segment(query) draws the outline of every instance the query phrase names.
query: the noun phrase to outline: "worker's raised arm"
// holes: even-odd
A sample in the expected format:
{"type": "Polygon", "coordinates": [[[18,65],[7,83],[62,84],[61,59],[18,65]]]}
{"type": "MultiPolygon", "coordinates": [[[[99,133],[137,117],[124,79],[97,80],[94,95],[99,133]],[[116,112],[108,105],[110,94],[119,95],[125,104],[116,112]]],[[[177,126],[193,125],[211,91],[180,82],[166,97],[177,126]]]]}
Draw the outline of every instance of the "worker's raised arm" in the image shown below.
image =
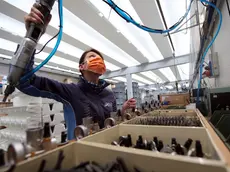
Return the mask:
{"type": "MultiPolygon", "coordinates": [[[[34,96],[38,96],[50,98],[54,98],[54,96],[57,96],[68,101],[70,101],[70,97],[71,93],[70,94],[69,89],[70,85],[61,83],[57,81],[43,77],[38,77],[40,76],[33,75],[30,79],[25,82],[21,83],[17,88],[21,91],[29,95],[34,96]]],[[[38,10],[39,6],[39,4],[34,4],[29,14],[28,13],[25,17],[24,16],[26,29],[28,30],[31,22],[35,23],[36,24],[43,24],[44,28],[43,33],[45,32],[47,26],[51,19],[51,15],[49,15],[44,21],[44,17],[42,13],[38,10]]],[[[27,65],[26,73],[32,70],[33,69],[34,59],[34,53],[30,59],[28,66],[27,65]]]]}

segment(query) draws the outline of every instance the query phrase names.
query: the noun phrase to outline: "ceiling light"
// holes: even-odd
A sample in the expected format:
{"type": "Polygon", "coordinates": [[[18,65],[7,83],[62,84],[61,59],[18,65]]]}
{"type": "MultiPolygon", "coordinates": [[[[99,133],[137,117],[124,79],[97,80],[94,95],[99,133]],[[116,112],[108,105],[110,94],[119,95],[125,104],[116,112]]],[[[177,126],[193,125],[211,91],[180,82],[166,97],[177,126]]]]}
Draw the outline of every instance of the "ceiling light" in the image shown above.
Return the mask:
{"type": "Polygon", "coordinates": [[[7,55],[1,54],[0,53],[0,58],[11,59],[12,57],[7,55]]]}
{"type": "MultiPolygon", "coordinates": [[[[127,39],[131,41],[134,46],[139,49],[142,54],[147,57],[147,59],[151,62],[163,59],[163,56],[159,50],[155,43],[152,39],[149,33],[137,28],[132,25],[128,25],[127,22],[122,19],[116,12],[112,11],[110,15],[110,7],[106,5],[103,1],[99,1],[91,0],[89,1],[101,12],[106,16],[110,16],[108,20],[116,29],[121,31],[121,32],[127,39]],[[144,40],[142,41],[139,40],[144,40]]],[[[120,8],[126,9],[126,10],[136,21],[140,21],[141,25],[142,24],[141,20],[137,13],[130,2],[131,1],[118,1],[117,4],[120,8]]]]}
{"type": "MultiPolygon", "coordinates": [[[[52,62],[56,64],[62,65],[67,67],[77,69],[78,67],[78,63],[62,58],[58,56],[56,56],[55,55],[51,58],[50,62],[52,62]]],[[[11,41],[10,41],[0,38],[0,49],[3,49],[13,52],[16,50],[18,44],[11,41]]],[[[44,52],[42,52],[40,53],[36,55],[35,54],[35,58],[42,60],[45,60],[46,58],[49,54],[44,52]]]]}
{"type": "Polygon", "coordinates": [[[164,86],[169,89],[173,89],[173,86],[169,85],[168,86],[164,86]]]}
{"type": "Polygon", "coordinates": [[[150,71],[145,71],[147,72],[143,72],[139,73],[141,74],[156,82],[159,83],[163,83],[164,81],[154,73],[150,71]]]}
{"type": "MultiPolygon", "coordinates": [[[[24,37],[26,31],[23,23],[16,20],[12,18],[1,13],[0,14],[0,21],[1,21],[0,25],[1,29],[14,34],[14,35],[18,34],[19,36],[24,37]],[[14,28],[17,28],[17,33],[16,33],[14,28]]],[[[68,54],[79,59],[81,55],[82,55],[84,51],[69,44],[63,41],[62,40],[58,48],[58,51],[65,53],[63,54],[68,54]]],[[[50,40],[53,36],[46,34],[44,34],[39,41],[39,43],[43,45],[49,40],[50,40]]],[[[108,69],[112,71],[120,69],[119,67],[110,63],[106,61],[105,61],[107,68],[108,69]]],[[[56,42],[56,38],[55,38],[47,44],[47,47],[53,48],[55,46],[56,42]]],[[[13,52],[17,49],[10,49],[13,47],[5,45],[7,46],[4,46],[10,48],[9,52],[10,51],[14,51],[13,52]]]]}
{"type": "Polygon", "coordinates": [[[105,16],[101,13],[99,13],[99,16],[101,17],[105,16]]]}
{"type": "Polygon", "coordinates": [[[172,71],[169,67],[165,67],[167,68],[163,68],[159,69],[162,74],[171,82],[176,81],[176,78],[172,71]]]}
{"type": "MultiPolygon", "coordinates": [[[[64,33],[83,43],[100,51],[104,54],[110,57],[119,62],[122,61],[129,66],[134,66],[139,64],[139,62],[129,55],[124,51],[117,46],[94,29],[91,27],[86,23],[76,16],[74,14],[64,7],[63,8],[63,13],[65,20],[63,30],[64,33]]],[[[27,13],[30,9],[34,2],[33,0],[23,0],[26,1],[22,4],[17,1],[13,0],[9,0],[6,2],[22,10],[27,13]]],[[[56,1],[51,12],[52,16],[52,19],[49,24],[50,25],[55,28],[58,29],[59,22],[58,9],[58,4],[56,1]]]]}
{"type": "Polygon", "coordinates": [[[123,82],[127,82],[126,78],[124,77],[115,77],[111,79],[116,80],[123,82]]]}
{"type": "MultiPolygon", "coordinates": [[[[81,73],[77,72],[71,70],[67,70],[62,68],[59,68],[57,65],[56,67],[48,65],[44,65],[43,67],[56,70],[64,72],[76,74],[81,75],[79,74],[81,73]]],[[[38,66],[40,63],[35,62],[35,66],[38,66]]]]}
{"type": "Polygon", "coordinates": [[[147,84],[152,84],[154,83],[150,81],[139,76],[135,74],[132,74],[132,78],[140,82],[147,84]]]}

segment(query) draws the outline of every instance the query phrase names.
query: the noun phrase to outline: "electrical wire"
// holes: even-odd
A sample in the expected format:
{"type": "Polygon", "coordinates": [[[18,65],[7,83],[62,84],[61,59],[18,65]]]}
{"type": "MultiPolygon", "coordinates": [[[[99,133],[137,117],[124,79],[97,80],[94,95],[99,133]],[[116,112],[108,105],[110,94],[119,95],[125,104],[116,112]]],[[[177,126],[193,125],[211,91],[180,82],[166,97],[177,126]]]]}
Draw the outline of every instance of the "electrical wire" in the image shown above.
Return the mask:
{"type": "Polygon", "coordinates": [[[208,51],[213,44],[217,37],[220,31],[222,23],[222,14],[220,10],[212,3],[206,0],[200,0],[200,1],[205,3],[214,8],[217,12],[219,16],[219,22],[217,30],[212,40],[207,47],[201,59],[200,68],[200,77],[198,82],[197,97],[197,105],[199,102],[199,95],[201,86],[202,74],[203,70],[203,66],[204,60],[208,52],[208,51]]]}
{"type": "Polygon", "coordinates": [[[24,82],[30,78],[31,78],[31,76],[46,64],[53,56],[56,52],[60,44],[62,38],[63,30],[63,2],[64,1],[60,0],[58,2],[59,19],[60,21],[59,32],[56,44],[54,48],[47,58],[42,62],[37,67],[33,69],[21,78],[20,82],[24,82]]]}
{"type": "Polygon", "coordinates": [[[58,36],[58,35],[60,31],[60,28],[59,31],[57,34],[47,41],[41,49],[40,51],[39,49],[39,51],[35,53],[35,55],[41,53],[48,44],[48,43],[58,36]]]}
{"type": "Polygon", "coordinates": [[[168,29],[164,30],[160,29],[154,29],[143,25],[135,21],[129,14],[114,3],[113,0],[103,0],[106,4],[110,6],[117,14],[129,23],[131,23],[139,28],[148,32],[161,34],[165,33],[169,33],[170,32],[179,26],[188,15],[191,9],[192,3],[195,0],[191,0],[188,8],[185,14],[179,19],[177,23],[176,23],[168,29]]]}

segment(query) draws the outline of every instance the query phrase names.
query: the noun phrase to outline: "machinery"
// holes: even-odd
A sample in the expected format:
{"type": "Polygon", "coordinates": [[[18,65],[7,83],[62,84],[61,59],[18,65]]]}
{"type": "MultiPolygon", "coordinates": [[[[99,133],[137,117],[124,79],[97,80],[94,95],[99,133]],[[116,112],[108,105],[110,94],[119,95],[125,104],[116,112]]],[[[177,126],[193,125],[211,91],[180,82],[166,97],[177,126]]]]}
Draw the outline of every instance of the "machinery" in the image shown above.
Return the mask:
{"type": "MultiPolygon", "coordinates": [[[[9,74],[7,80],[8,81],[8,85],[5,91],[5,95],[3,101],[4,103],[10,94],[14,92],[15,88],[20,82],[21,77],[25,74],[26,71],[25,71],[30,59],[35,51],[36,46],[41,36],[45,31],[45,25],[43,24],[39,24],[31,23],[27,31],[26,35],[18,46],[16,52],[15,52],[10,64],[9,74]]],[[[51,9],[54,4],[55,0],[37,0],[38,5],[38,9],[44,16],[44,21],[46,21],[50,14],[51,9]]]]}

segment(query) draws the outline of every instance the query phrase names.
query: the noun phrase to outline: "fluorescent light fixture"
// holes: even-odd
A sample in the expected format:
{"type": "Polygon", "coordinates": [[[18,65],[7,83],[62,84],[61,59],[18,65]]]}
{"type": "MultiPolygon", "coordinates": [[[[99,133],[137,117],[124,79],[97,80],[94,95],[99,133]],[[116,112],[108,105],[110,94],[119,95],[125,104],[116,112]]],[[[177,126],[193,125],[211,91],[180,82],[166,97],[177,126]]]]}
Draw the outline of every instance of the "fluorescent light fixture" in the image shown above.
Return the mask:
{"type": "Polygon", "coordinates": [[[168,86],[164,86],[169,89],[173,89],[173,86],[171,85],[166,85],[168,86]]]}
{"type": "MultiPolygon", "coordinates": [[[[24,37],[26,32],[25,27],[23,23],[16,20],[12,18],[1,13],[0,14],[0,19],[1,23],[0,24],[1,30],[4,30],[13,34],[16,35],[16,34],[22,37],[24,37]],[[14,29],[17,28],[17,30],[14,29]]],[[[69,44],[63,41],[61,41],[58,51],[59,51],[77,58],[79,59],[81,55],[82,55],[84,51],[69,44]]],[[[44,34],[39,41],[39,43],[43,45],[49,40],[53,37],[53,36],[46,34],[44,34]]],[[[106,61],[105,62],[106,64],[108,69],[112,71],[120,69],[121,68],[106,61]]],[[[48,45],[47,43],[47,47],[53,48],[55,46],[56,42],[57,39],[55,37],[48,45]]],[[[16,49],[12,51],[14,52],[16,49]]]]}
{"type": "Polygon", "coordinates": [[[0,38],[0,48],[8,51],[15,52],[17,47],[17,44],[15,43],[2,38],[0,38]]]}
{"type": "MultiPolygon", "coordinates": [[[[63,29],[64,33],[83,43],[100,51],[104,54],[110,57],[119,62],[123,62],[129,66],[134,66],[139,64],[139,62],[125,52],[106,38],[91,27],[86,23],[76,16],[74,14],[64,7],[63,8],[63,16],[65,20],[63,29]]],[[[29,12],[31,7],[34,3],[34,0],[24,0],[23,3],[13,0],[7,0],[7,4],[8,3],[26,12],[29,12]]],[[[58,4],[55,0],[55,3],[51,12],[52,16],[52,19],[49,25],[58,29],[59,22],[58,9],[58,4]]]]}
{"type": "MultiPolygon", "coordinates": [[[[125,37],[130,41],[131,41],[134,46],[140,50],[143,55],[144,56],[151,62],[163,59],[163,56],[154,42],[148,32],[142,30],[132,25],[127,24],[127,22],[122,19],[117,13],[112,10],[111,12],[110,10],[111,8],[102,1],[89,0],[108,20],[114,27],[122,33],[124,37],[125,37]]],[[[142,23],[142,22],[129,0],[122,0],[114,2],[118,5],[118,6],[126,10],[133,18],[140,23],[142,23]]]]}
{"type": "Polygon", "coordinates": [[[154,73],[150,71],[146,71],[148,72],[143,72],[139,73],[141,74],[156,82],[159,83],[163,83],[164,81],[154,73]]]}
{"type": "Polygon", "coordinates": [[[115,83],[119,82],[114,80],[109,79],[105,79],[105,81],[115,83]]]}
{"type": "Polygon", "coordinates": [[[101,13],[99,13],[99,16],[101,17],[105,16],[101,13]]]}
{"type": "Polygon", "coordinates": [[[154,83],[150,81],[139,76],[135,74],[132,74],[132,77],[133,79],[145,84],[152,84],[154,83]]]}
{"type": "Polygon", "coordinates": [[[185,63],[187,64],[179,65],[177,67],[179,72],[182,80],[188,80],[189,78],[189,70],[190,66],[189,63],[185,63]]]}
{"type": "Polygon", "coordinates": [[[122,82],[125,82],[126,84],[127,81],[125,77],[115,77],[111,79],[115,80],[120,81],[122,82]]]}
{"type": "MultiPolygon", "coordinates": [[[[62,65],[70,68],[78,69],[78,63],[62,58],[58,56],[55,56],[55,55],[51,58],[50,62],[52,62],[56,64],[62,65]]],[[[18,44],[11,41],[0,38],[0,48],[3,49],[13,52],[16,50],[18,44]]],[[[42,60],[43,60],[50,54],[43,52],[40,53],[36,55],[35,54],[35,58],[42,60]]]]}
{"type": "MultiPolygon", "coordinates": [[[[56,67],[48,65],[44,65],[43,67],[56,70],[69,73],[80,75],[80,74],[81,73],[77,72],[71,70],[68,70],[61,68],[57,66],[56,67]]],[[[35,62],[35,66],[38,66],[40,63],[35,62]]]]}
{"type": "Polygon", "coordinates": [[[11,59],[12,57],[7,55],[1,54],[0,53],[0,58],[11,59]]]}
{"type": "MultiPolygon", "coordinates": [[[[70,68],[77,69],[78,69],[78,63],[62,58],[58,56],[56,56],[54,55],[50,60],[49,62],[52,62],[56,64],[66,66],[70,68]]],[[[47,59],[45,58],[48,57],[49,54],[44,52],[42,52],[40,53],[36,55],[35,54],[35,58],[42,60],[43,60],[47,59]]]]}
{"type": "Polygon", "coordinates": [[[169,67],[165,67],[167,68],[162,68],[158,70],[171,82],[176,81],[176,78],[172,71],[169,67]]]}

